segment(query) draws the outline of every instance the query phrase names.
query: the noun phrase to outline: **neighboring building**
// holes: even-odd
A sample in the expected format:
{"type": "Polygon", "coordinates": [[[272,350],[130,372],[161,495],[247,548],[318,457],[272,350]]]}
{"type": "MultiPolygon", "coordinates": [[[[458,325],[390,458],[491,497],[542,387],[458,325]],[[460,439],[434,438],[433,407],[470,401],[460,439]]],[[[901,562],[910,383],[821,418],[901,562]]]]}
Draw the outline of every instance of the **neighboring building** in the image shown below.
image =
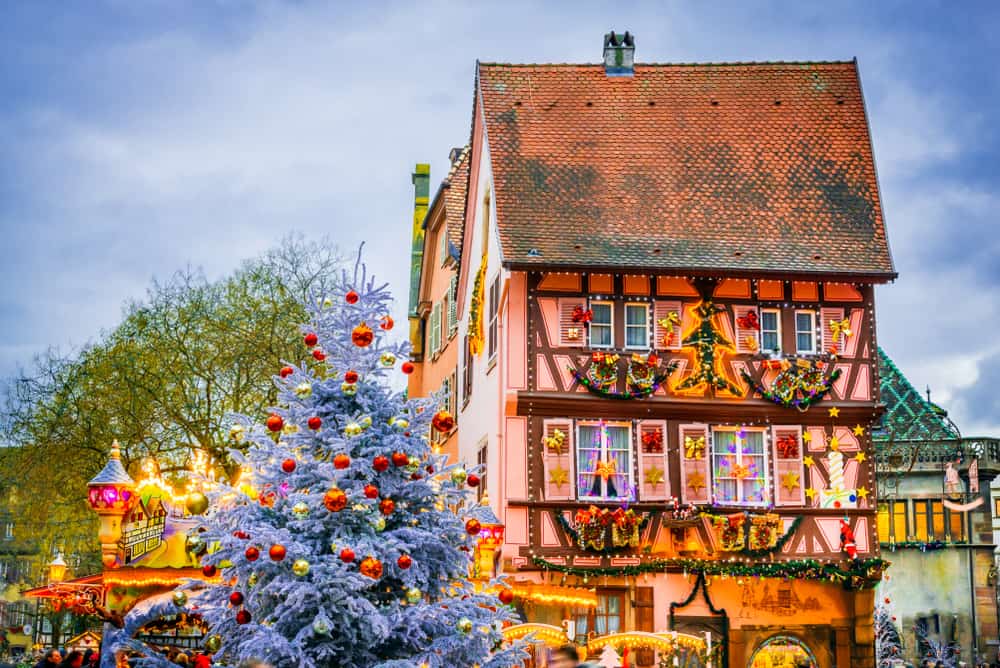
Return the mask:
{"type": "MultiPolygon", "coordinates": [[[[39,570],[40,550],[37,542],[29,538],[24,526],[19,526],[15,516],[5,510],[0,510],[0,636],[0,648],[6,643],[9,653],[16,656],[30,651],[33,640],[33,627],[36,623],[36,605],[21,595],[22,588],[28,584],[39,570]]],[[[4,509],[12,507],[14,491],[0,492],[4,499],[4,509]]]]}
{"type": "Polygon", "coordinates": [[[880,428],[874,433],[879,484],[878,531],[884,556],[892,562],[886,593],[891,593],[907,657],[916,662],[926,654],[926,639],[959,646],[964,661],[997,660],[997,596],[994,557],[995,544],[990,483],[1000,472],[1000,439],[963,437],[943,409],[923,397],[883,351],[879,349],[881,398],[886,408],[880,428]],[[955,470],[948,483],[948,466],[955,470]]]}
{"type": "MultiPolygon", "coordinates": [[[[879,415],[874,286],[896,277],[887,244],[865,109],[856,62],[632,65],[633,39],[607,35],[604,65],[477,64],[466,199],[458,253],[457,307],[458,457],[468,464],[482,463],[491,506],[507,529],[500,567],[514,585],[518,606],[528,621],[564,627],[580,645],[613,635],[615,646],[635,646],[628,665],[653,666],[657,660],[643,636],[619,635],[625,631],[711,633],[722,666],[766,665],[772,652],[825,667],[873,665],[873,586],[881,580],[870,428],[879,415]]],[[[428,312],[446,295],[439,262],[421,256],[411,295],[414,343],[425,377],[410,381],[414,396],[436,388],[448,368],[430,369],[428,312]]],[[[427,254],[441,242],[426,238],[414,246],[427,254]]]]}
{"type": "MultiPolygon", "coordinates": [[[[418,164],[412,178],[415,188],[415,206],[409,316],[414,372],[409,376],[408,389],[410,396],[425,396],[441,392],[444,406],[457,416],[458,357],[461,342],[457,336],[457,286],[464,226],[464,215],[469,169],[468,147],[451,152],[452,167],[428,208],[429,180],[429,165],[418,164]]],[[[435,447],[453,456],[458,454],[456,429],[447,434],[432,433],[435,447]]]]}

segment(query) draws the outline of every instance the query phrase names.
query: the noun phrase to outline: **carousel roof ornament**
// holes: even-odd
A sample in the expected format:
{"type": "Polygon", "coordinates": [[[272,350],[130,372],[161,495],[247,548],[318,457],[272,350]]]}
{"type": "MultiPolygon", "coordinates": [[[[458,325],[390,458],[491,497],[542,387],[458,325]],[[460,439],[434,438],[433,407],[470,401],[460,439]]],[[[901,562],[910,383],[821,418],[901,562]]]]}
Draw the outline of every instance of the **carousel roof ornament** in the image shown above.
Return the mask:
{"type": "Polygon", "coordinates": [[[134,481],[128,474],[121,462],[120,444],[114,439],[107,464],[93,479],[89,481],[88,485],[134,485],[134,481]]]}

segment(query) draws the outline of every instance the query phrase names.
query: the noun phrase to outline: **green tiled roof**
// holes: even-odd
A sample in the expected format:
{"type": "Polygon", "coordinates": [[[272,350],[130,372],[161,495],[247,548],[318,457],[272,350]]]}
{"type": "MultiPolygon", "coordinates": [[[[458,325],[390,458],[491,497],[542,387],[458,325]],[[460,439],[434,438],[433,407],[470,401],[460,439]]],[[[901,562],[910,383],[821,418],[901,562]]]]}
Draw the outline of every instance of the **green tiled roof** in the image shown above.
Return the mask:
{"type": "Polygon", "coordinates": [[[913,386],[883,350],[879,348],[880,387],[882,401],[886,406],[881,428],[874,434],[875,440],[887,440],[892,436],[897,440],[928,441],[960,438],[960,435],[944,410],[927,400],[913,386]]]}

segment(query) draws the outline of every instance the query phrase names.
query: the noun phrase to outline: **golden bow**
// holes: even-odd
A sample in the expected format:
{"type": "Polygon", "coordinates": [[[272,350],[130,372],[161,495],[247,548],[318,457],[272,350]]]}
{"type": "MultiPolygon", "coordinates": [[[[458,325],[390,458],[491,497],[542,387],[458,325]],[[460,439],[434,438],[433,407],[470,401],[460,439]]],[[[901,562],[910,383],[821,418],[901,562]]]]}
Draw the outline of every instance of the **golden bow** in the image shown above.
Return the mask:
{"type": "Polygon", "coordinates": [[[853,334],[849,327],[850,323],[848,318],[841,320],[831,320],[829,324],[834,340],[842,334],[846,337],[851,337],[853,334]]]}
{"type": "Polygon", "coordinates": [[[547,448],[553,451],[557,455],[562,455],[562,450],[566,440],[566,434],[562,431],[556,428],[551,436],[543,438],[544,443],[547,448]]]}
{"type": "Polygon", "coordinates": [[[675,326],[680,325],[680,317],[676,311],[669,311],[665,317],[657,320],[658,325],[664,330],[663,344],[668,346],[674,333],[675,326]]]}
{"type": "Polygon", "coordinates": [[[752,476],[748,466],[734,463],[731,467],[731,475],[738,480],[742,480],[752,476]]]}
{"type": "Polygon", "coordinates": [[[704,436],[693,438],[689,436],[685,436],[684,444],[685,450],[685,458],[689,459],[698,460],[702,459],[704,455],[705,444],[705,440],[704,436]]]}
{"type": "Polygon", "coordinates": [[[616,475],[617,471],[616,462],[615,460],[598,461],[594,473],[606,481],[610,477],[616,475]]]}

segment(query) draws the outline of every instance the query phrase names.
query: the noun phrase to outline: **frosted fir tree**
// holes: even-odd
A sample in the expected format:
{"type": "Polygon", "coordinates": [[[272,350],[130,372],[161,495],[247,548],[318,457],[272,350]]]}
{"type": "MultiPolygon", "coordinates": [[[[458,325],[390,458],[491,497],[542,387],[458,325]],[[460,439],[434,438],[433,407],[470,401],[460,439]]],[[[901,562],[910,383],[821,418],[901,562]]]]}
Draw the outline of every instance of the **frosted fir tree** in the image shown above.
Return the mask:
{"type": "Polygon", "coordinates": [[[468,579],[482,508],[471,506],[468,486],[479,483],[475,475],[431,452],[426,437],[430,429],[450,430],[455,418],[438,408],[440,398],[410,400],[390,388],[393,374],[412,372],[412,364],[404,361],[407,344],[393,343],[386,331],[392,328],[389,291],[367,277],[363,266],[356,266],[352,276],[344,275],[335,294],[323,296],[310,310],[312,322],[302,329],[306,361],[285,366],[276,377],[280,404],[261,424],[248,416],[237,417],[231,435],[245,446],[232,454],[243,468],[241,481],[212,489],[202,539],[214,548],[202,559],[206,575],[221,575],[221,584],[191,590],[187,606],[194,606],[212,628],[205,644],[226,666],[254,656],[284,667],[400,668],[474,666],[493,668],[516,665],[526,656],[520,645],[504,645],[500,629],[514,618],[510,592],[497,583],[499,595],[480,592],[468,579]]]}
{"type": "Polygon", "coordinates": [[[885,575],[879,592],[882,597],[876,604],[874,614],[874,625],[876,660],[877,668],[890,668],[903,664],[904,647],[897,623],[891,596],[889,594],[887,584],[890,576],[885,575]]]}
{"type": "Polygon", "coordinates": [[[620,668],[621,664],[621,660],[616,650],[610,645],[606,645],[599,658],[597,665],[601,668],[620,668]]]}

